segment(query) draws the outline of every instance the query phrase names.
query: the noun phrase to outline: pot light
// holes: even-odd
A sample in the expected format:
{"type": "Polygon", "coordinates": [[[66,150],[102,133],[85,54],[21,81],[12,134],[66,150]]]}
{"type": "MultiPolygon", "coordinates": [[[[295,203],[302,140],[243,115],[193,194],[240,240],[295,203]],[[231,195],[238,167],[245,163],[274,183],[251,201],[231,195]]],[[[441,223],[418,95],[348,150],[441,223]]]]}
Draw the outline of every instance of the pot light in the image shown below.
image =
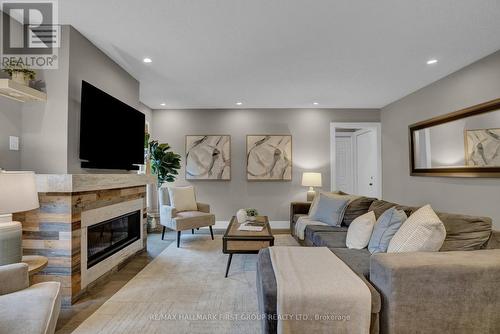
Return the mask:
{"type": "Polygon", "coordinates": [[[426,62],[428,66],[429,65],[435,64],[439,61],[437,59],[431,59],[426,62]]]}
{"type": "Polygon", "coordinates": [[[240,106],[241,104],[242,106],[242,102],[236,102],[236,105],[240,106]]]}
{"type": "Polygon", "coordinates": [[[152,61],[152,59],[147,57],[143,59],[143,62],[146,63],[151,63],[152,61]]]}
{"type": "Polygon", "coordinates": [[[166,103],[162,102],[164,103],[160,103],[160,106],[166,106],[166,103]]]}
{"type": "Polygon", "coordinates": [[[313,105],[319,105],[319,103],[317,102],[313,102],[313,105]]]}

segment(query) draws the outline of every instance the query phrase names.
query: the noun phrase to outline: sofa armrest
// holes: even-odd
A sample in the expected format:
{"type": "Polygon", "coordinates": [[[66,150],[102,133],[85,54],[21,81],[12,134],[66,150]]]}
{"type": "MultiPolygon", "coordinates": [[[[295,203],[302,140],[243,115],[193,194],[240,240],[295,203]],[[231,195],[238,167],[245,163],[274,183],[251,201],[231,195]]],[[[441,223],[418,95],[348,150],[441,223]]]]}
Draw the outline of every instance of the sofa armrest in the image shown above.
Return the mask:
{"type": "Polygon", "coordinates": [[[486,249],[500,249],[500,231],[497,231],[493,230],[491,234],[490,238],[487,242],[485,246],[486,249]]]}
{"type": "Polygon", "coordinates": [[[293,222],[293,219],[294,215],[299,214],[308,214],[310,206],[311,206],[311,202],[291,202],[290,207],[290,222],[293,222]]]}
{"type": "Polygon", "coordinates": [[[370,281],[382,295],[383,305],[381,313],[381,332],[388,333],[418,332],[427,333],[445,333],[500,332],[500,288],[500,250],[480,250],[472,251],[397,253],[373,254],[370,263],[370,281]]]}
{"type": "Polygon", "coordinates": [[[25,263],[17,263],[1,266],[0,267],[0,295],[4,295],[28,288],[29,286],[28,265],[25,263]]]}
{"type": "Polygon", "coordinates": [[[198,211],[206,213],[210,213],[210,206],[209,204],[197,202],[198,211]]]}

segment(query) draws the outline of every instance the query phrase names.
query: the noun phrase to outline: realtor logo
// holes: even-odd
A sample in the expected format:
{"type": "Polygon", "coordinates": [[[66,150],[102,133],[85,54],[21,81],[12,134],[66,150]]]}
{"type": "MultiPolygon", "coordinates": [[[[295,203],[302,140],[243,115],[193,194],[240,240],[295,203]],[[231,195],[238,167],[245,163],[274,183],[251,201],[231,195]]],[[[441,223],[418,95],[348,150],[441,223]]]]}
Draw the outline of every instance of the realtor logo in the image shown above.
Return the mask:
{"type": "Polygon", "coordinates": [[[13,0],[1,0],[2,22],[1,21],[2,32],[1,36],[2,40],[1,63],[2,68],[10,64],[16,66],[34,69],[57,69],[57,53],[60,43],[60,27],[58,24],[58,11],[57,0],[46,0],[42,1],[38,0],[25,1],[13,0]]]}

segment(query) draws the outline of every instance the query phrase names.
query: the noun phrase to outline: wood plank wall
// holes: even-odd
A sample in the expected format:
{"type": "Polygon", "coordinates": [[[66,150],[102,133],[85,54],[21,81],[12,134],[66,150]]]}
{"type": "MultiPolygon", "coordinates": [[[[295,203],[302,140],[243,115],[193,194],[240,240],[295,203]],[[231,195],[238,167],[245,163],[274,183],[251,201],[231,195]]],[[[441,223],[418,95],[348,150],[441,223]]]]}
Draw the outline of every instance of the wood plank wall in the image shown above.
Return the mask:
{"type": "Polygon", "coordinates": [[[146,249],[147,234],[146,229],[147,222],[146,211],[146,186],[74,193],[39,193],[40,208],[38,209],[14,215],[14,220],[21,222],[23,227],[23,255],[42,255],[48,257],[48,265],[44,270],[32,277],[32,282],[36,283],[48,281],[59,281],[62,286],[63,306],[73,303],[85,292],[81,290],[80,261],[81,215],[83,211],[99,208],[122,202],[143,198],[143,245],[146,249]]]}

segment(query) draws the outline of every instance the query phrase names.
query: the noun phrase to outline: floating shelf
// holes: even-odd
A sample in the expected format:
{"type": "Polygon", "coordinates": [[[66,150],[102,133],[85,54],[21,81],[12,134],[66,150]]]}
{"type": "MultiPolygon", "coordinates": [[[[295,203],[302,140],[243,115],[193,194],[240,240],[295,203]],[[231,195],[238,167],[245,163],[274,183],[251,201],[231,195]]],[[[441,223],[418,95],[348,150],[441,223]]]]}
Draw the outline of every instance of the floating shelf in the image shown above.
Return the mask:
{"type": "Polygon", "coordinates": [[[0,95],[20,102],[41,101],[46,101],[47,97],[46,93],[40,91],[30,87],[20,84],[9,79],[0,79],[0,95]]]}

